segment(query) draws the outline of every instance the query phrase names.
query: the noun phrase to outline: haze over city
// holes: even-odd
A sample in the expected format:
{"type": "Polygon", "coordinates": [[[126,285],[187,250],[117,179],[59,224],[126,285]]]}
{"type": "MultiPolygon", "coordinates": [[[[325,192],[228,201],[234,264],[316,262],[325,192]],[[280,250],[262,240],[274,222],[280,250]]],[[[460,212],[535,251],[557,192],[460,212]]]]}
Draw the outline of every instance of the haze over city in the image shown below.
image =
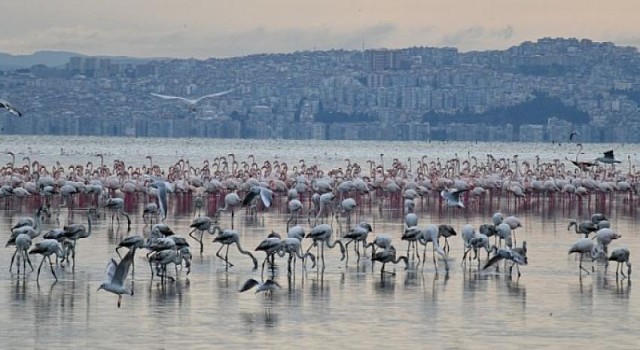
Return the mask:
{"type": "Polygon", "coordinates": [[[240,1],[215,1],[197,0],[185,2],[162,0],[127,1],[123,0],[99,1],[62,0],[49,2],[26,0],[0,4],[3,19],[0,23],[0,53],[27,54],[40,50],[68,50],[90,55],[122,55],[144,57],[169,57],[188,58],[229,57],[260,53],[277,53],[304,50],[398,48],[414,46],[455,47],[462,51],[496,49],[504,49],[522,42],[543,37],[574,37],[613,42],[619,45],[640,46],[640,29],[634,18],[640,11],[640,2],[627,0],[589,1],[566,0],[561,2],[548,0],[528,1],[498,0],[494,1],[456,0],[343,1],[250,0],[240,1]]]}

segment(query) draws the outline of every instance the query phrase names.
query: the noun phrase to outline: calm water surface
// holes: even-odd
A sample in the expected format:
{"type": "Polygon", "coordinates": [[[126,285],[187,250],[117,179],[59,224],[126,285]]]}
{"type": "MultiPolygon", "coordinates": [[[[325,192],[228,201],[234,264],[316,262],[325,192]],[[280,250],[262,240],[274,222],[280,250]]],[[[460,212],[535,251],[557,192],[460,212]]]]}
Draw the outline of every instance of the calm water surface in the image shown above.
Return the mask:
{"type": "MultiPolygon", "coordinates": [[[[208,238],[203,255],[196,254],[191,275],[181,272],[177,282],[161,286],[151,274],[141,251],[136,258],[135,295],[123,297],[122,309],[117,309],[115,295],[96,290],[104,276],[104,269],[118,241],[127,234],[125,225],[112,227],[103,211],[93,226],[93,236],[79,242],[76,270],[56,268],[60,281],[56,284],[44,265],[39,286],[33,272],[24,279],[7,271],[13,248],[0,250],[0,260],[5,267],[0,270],[0,326],[4,331],[3,348],[125,348],[129,349],[220,348],[376,348],[383,347],[452,348],[566,348],[572,346],[595,348],[637,348],[640,301],[632,282],[616,280],[613,264],[605,276],[604,267],[597,264],[595,273],[579,278],[577,260],[566,252],[578,236],[566,230],[569,219],[586,218],[597,210],[610,215],[613,228],[624,237],[612,243],[610,250],[623,246],[630,248],[634,265],[640,248],[636,207],[621,197],[602,207],[550,206],[544,201],[521,210],[503,201],[487,208],[458,211],[439,207],[433,199],[417,207],[421,225],[450,223],[459,231],[466,222],[475,226],[489,221],[494,210],[519,216],[524,226],[516,233],[517,241],[527,240],[529,265],[522,268],[522,278],[512,278],[491,268],[480,273],[475,266],[461,268],[462,240],[453,236],[450,258],[451,272],[446,276],[441,266],[437,274],[429,258],[426,267],[404,271],[402,263],[395,268],[397,276],[380,276],[378,263],[373,268],[366,257],[357,264],[351,251],[349,263],[341,262],[339,252],[327,250],[325,271],[297,269],[294,277],[287,277],[286,259],[279,259],[275,278],[283,288],[270,300],[251,292],[237,293],[246,278],[260,278],[260,271],[253,271],[251,260],[231,247],[229,255],[235,266],[228,269],[214,254],[217,249],[208,238]]],[[[145,164],[147,154],[166,167],[184,156],[193,164],[232,152],[242,160],[252,153],[258,162],[277,158],[295,163],[301,158],[328,166],[344,164],[344,157],[363,163],[384,153],[386,158],[419,159],[426,153],[430,159],[472,155],[480,158],[491,152],[495,157],[518,155],[527,160],[539,155],[544,160],[575,156],[575,145],[460,143],[318,142],[286,141],[2,137],[0,149],[14,151],[18,165],[24,155],[45,164],[96,162],[95,153],[105,153],[105,162],[120,159],[135,166],[145,164]]],[[[244,247],[251,250],[273,229],[284,233],[287,216],[284,201],[254,221],[241,212],[234,219],[244,247]]],[[[403,256],[407,245],[400,241],[403,213],[361,206],[354,220],[372,222],[375,234],[390,233],[403,256]]],[[[172,198],[167,223],[186,238],[193,215],[186,200],[172,198]]],[[[33,203],[3,203],[0,212],[0,227],[6,236],[18,217],[33,214],[33,203]]],[[[614,148],[618,157],[636,164],[637,145],[585,145],[585,158],[596,157],[601,151],[614,148]]],[[[132,233],[147,232],[141,216],[143,196],[127,204],[133,220],[132,233]]],[[[82,210],[69,212],[62,208],[61,225],[71,222],[87,222],[82,210]]],[[[57,226],[53,217],[44,223],[45,231],[57,226]]],[[[230,217],[222,214],[221,226],[230,227],[230,217]]],[[[32,259],[37,268],[41,257],[32,259]]],[[[264,254],[255,254],[261,263],[264,254]]]]}

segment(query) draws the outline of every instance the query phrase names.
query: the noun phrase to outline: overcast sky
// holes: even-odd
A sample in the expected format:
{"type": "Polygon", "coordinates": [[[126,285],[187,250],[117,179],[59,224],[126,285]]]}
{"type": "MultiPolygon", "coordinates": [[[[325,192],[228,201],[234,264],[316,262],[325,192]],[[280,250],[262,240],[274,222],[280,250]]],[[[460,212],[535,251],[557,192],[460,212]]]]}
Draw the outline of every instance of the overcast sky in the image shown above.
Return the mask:
{"type": "Polygon", "coordinates": [[[29,54],[38,50],[66,50],[92,55],[117,55],[155,57],[193,57],[198,58],[238,56],[257,53],[278,53],[302,50],[325,49],[400,48],[412,46],[454,46],[463,51],[507,48],[527,40],[534,41],[542,37],[568,37],[587,38],[596,41],[611,41],[619,45],[640,46],[640,0],[390,0],[386,1],[344,0],[309,1],[305,0],[88,0],[0,0],[0,53],[29,54]]]}

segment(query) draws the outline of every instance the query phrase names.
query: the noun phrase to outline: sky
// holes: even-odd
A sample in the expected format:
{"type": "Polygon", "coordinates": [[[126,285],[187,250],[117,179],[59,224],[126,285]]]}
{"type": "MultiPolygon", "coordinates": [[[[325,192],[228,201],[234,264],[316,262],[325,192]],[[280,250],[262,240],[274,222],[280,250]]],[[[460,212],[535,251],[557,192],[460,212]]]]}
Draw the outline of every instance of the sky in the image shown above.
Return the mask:
{"type": "Polygon", "coordinates": [[[639,0],[386,0],[329,0],[319,1],[297,0],[7,0],[0,3],[0,52],[15,54],[28,54],[41,50],[60,50],[92,55],[117,55],[143,57],[209,58],[231,57],[262,53],[284,53],[307,50],[401,48],[414,46],[455,47],[462,51],[502,49],[544,37],[571,37],[613,42],[618,45],[640,47],[639,0]]]}

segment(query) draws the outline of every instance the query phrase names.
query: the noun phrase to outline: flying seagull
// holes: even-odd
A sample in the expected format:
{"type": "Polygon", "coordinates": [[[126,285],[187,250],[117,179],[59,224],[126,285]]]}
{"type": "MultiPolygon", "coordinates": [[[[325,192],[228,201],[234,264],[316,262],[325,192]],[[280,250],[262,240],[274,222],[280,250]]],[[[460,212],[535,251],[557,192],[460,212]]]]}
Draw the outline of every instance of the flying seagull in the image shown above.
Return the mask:
{"type": "Polygon", "coordinates": [[[118,295],[117,307],[121,307],[122,294],[133,294],[133,292],[125,287],[124,284],[135,253],[135,249],[131,249],[118,264],[113,258],[108,262],[105,281],[99,286],[98,290],[103,289],[107,291],[118,295]]]}
{"type": "Polygon", "coordinates": [[[465,192],[469,190],[467,189],[462,190],[453,188],[451,189],[446,189],[442,190],[440,194],[441,194],[442,198],[446,199],[446,204],[449,206],[453,206],[457,207],[464,208],[464,204],[463,203],[460,199],[460,195],[465,192]]]}
{"type": "Polygon", "coordinates": [[[569,137],[569,141],[574,140],[572,139],[576,136],[579,136],[580,134],[580,133],[574,130],[574,131],[571,132],[569,137]]]}
{"type": "Polygon", "coordinates": [[[596,158],[595,160],[602,163],[608,164],[621,163],[621,161],[614,158],[613,150],[609,150],[611,151],[604,152],[604,156],[596,158]]]}
{"type": "Polygon", "coordinates": [[[281,286],[275,281],[269,279],[262,283],[254,279],[248,279],[240,289],[239,292],[243,292],[248,290],[256,286],[256,293],[265,292],[266,296],[271,296],[273,292],[277,290],[281,286]]]}
{"type": "Polygon", "coordinates": [[[236,89],[230,89],[224,91],[206,95],[200,97],[195,99],[191,99],[177,96],[164,95],[155,93],[151,93],[152,96],[158,97],[163,99],[172,100],[179,100],[187,103],[189,106],[191,112],[195,112],[197,103],[204,99],[208,98],[219,97],[231,93],[236,89]]]}
{"type": "Polygon", "coordinates": [[[13,107],[11,103],[5,100],[0,99],[0,107],[5,109],[9,111],[11,113],[20,117],[22,116],[22,112],[21,112],[17,109],[14,107],[13,107]]]}

